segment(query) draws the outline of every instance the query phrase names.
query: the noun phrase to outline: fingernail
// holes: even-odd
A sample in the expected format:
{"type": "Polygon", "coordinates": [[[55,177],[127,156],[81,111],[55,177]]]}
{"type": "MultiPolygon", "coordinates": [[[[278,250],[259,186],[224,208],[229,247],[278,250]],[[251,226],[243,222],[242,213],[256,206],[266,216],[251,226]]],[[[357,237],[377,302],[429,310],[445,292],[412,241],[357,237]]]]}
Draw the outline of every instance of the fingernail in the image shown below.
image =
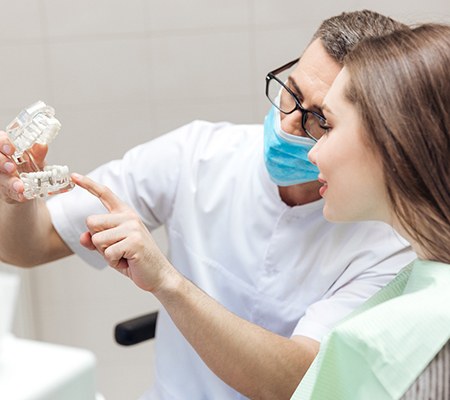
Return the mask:
{"type": "Polygon", "coordinates": [[[11,153],[11,146],[9,145],[3,145],[3,148],[2,149],[5,154],[10,155],[11,153]]]}
{"type": "Polygon", "coordinates": [[[12,162],[6,162],[4,165],[4,169],[9,173],[10,173],[14,170],[15,166],[14,165],[12,162]]]}
{"type": "Polygon", "coordinates": [[[79,174],[74,172],[75,173],[71,173],[71,176],[77,180],[81,180],[82,179],[82,175],[79,174]]]}
{"type": "Polygon", "coordinates": [[[18,180],[13,183],[13,188],[16,193],[19,193],[19,191],[22,187],[22,183],[18,180]]]}

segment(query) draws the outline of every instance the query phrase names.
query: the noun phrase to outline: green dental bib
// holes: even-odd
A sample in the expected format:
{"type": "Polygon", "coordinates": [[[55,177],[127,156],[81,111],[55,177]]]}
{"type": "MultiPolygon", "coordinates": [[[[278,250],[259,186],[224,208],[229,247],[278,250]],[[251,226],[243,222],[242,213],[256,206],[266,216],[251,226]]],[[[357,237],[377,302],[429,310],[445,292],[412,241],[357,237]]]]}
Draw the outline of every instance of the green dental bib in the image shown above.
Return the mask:
{"type": "Polygon", "coordinates": [[[403,269],[394,280],[343,321],[324,338],[320,351],[292,398],[294,400],[362,400],[369,399],[384,400],[399,399],[450,338],[450,265],[430,261],[417,260],[403,269]]]}

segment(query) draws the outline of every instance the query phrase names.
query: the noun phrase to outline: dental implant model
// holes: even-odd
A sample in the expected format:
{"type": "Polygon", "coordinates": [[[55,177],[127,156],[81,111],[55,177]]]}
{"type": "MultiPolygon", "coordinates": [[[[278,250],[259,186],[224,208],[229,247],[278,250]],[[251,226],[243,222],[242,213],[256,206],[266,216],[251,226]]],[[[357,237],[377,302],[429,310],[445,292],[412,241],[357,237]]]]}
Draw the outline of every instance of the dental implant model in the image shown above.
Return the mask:
{"type": "Polygon", "coordinates": [[[61,127],[60,123],[55,117],[55,112],[53,108],[46,105],[43,101],[39,101],[20,112],[18,116],[7,126],[6,131],[11,141],[14,143],[16,150],[12,157],[18,168],[20,177],[24,184],[24,196],[28,199],[32,199],[38,197],[45,197],[70,190],[75,187],[70,178],[68,166],[45,166],[43,170],[38,167],[34,161],[32,154],[29,151],[35,143],[48,145],[57,135],[61,127]],[[24,170],[32,171],[30,172],[19,172],[24,170]]]}

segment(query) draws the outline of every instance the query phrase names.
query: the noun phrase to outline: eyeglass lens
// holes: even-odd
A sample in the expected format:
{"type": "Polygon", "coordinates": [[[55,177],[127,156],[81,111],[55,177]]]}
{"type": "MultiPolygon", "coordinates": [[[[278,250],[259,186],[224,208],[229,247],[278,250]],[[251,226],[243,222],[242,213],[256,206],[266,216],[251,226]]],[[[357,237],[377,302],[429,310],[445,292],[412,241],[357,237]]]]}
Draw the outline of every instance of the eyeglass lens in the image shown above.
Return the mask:
{"type": "Polygon", "coordinates": [[[288,113],[292,112],[296,107],[295,99],[291,96],[289,92],[275,79],[271,79],[268,84],[268,96],[271,102],[283,112],[288,113]]]}
{"type": "MultiPolygon", "coordinates": [[[[296,101],[290,92],[286,90],[284,86],[276,79],[272,78],[268,83],[267,92],[270,101],[285,114],[291,114],[297,107],[296,101]]],[[[303,129],[312,137],[317,140],[321,138],[325,132],[324,126],[325,120],[311,111],[305,110],[301,114],[303,129]]],[[[277,76],[278,80],[281,77],[278,74],[277,76]]],[[[287,74],[286,77],[285,86],[287,83],[287,74]]]]}

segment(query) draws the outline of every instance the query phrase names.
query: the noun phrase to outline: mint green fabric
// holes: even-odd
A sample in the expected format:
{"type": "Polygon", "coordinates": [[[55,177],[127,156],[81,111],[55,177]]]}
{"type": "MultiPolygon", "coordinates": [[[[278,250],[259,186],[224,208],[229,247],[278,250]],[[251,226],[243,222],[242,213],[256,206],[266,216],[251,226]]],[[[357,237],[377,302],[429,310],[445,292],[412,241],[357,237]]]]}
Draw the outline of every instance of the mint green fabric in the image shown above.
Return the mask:
{"type": "Polygon", "coordinates": [[[417,260],[403,269],[394,280],[338,325],[322,342],[320,352],[306,374],[293,396],[291,400],[363,400],[367,399],[382,400],[399,399],[433,358],[450,338],[450,265],[431,261],[417,260]]]}

